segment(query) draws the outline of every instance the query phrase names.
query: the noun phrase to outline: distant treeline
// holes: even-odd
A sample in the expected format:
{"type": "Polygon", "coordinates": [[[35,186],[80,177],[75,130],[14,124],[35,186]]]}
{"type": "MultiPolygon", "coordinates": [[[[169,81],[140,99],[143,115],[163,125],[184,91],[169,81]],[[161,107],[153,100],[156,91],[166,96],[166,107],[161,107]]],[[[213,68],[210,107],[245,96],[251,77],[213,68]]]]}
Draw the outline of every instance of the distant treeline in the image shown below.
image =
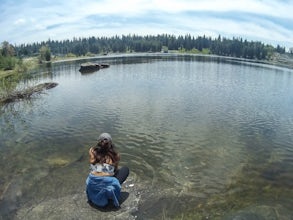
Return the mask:
{"type": "Polygon", "coordinates": [[[38,55],[41,47],[44,46],[48,47],[53,55],[63,55],[72,54],[79,56],[90,54],[106,54],[110,52],[116,53],[135,52],[166,52],[173,50],[186,52],[203,53],[251,59],[257,59],[261,60],[265,59],[269,59],[274,52],[285,53],[285,47],[278,46],[266,45],[261,42],[244,40],[241,38],[236,38],[230,39],[219,36],[214,39],[205,36],[193,37],[190,35],[178,36],[163,34],[162,35],[152,36],[151,35],[143,36],[134,35],[106,37],[72,38],[74,40],[67,40],[59,41],[49,40],[45,42],[29,44],[23,44],[14,47],[18,56],[31,56],[38,55]]]}

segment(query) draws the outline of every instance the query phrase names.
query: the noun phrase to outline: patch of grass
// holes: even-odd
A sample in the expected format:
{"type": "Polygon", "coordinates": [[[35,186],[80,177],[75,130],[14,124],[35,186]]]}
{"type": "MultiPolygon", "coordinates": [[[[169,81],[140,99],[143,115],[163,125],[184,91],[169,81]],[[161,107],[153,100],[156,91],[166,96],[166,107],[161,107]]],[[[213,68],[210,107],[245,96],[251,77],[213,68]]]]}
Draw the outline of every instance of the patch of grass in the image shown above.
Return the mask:
{"type": "Polygon", "coordinates": [[[179,53],[183,53],[194,54],[211,54],[210,49],[206,48],[203,48],[200,52],[200,50],[194,48],[190,50],[186,50],[185,48],[182,48],[178,50],[179,53]]]}
{"type": "Polygon", "coordinates": [[[27,73],[29,71],[34,69],[39,65],[38,60],[36,57],[32,57],[32,58],[19,59],[17,63],[14,68],[15,69],[9,70],[0,70],[0,79],[5,78],[9,76],[21,74],[27,73]]]}

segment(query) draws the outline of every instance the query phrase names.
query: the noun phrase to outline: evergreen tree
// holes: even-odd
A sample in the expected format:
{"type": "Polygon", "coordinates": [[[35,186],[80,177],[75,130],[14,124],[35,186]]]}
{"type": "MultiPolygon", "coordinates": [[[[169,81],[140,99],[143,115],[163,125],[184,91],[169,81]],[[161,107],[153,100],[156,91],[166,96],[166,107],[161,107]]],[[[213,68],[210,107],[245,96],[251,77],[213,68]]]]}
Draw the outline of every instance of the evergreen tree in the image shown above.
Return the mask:
{"type": "MultiPolygon", "coordinates": [[[[15,47],[16,51],[19,56],[37,56],[41,51],[45,50],[41,47],[46,47],[50,48],[47,52],[47,57],[41,58],[45,60],[49,59],[49,54],[51,53],[59,55],[74,54],[77,56],[83,56],[87,54],[97,54],[101,53],[106,54],[110,52],[118,53],[131,52],[157,52],[161,51],[163,46],[165,46],[170,50],[190,51],[194,49],[198,51],[208,50],[210,54],[229,56],[252,59],[268,59],[274,52],[285,53],[285,48],[278,45],[277,48],[270,46],[266,46],[260,42],[250,42],[241,38],[231,38],[233,39],[224,38],[220,35],[214,39],[203,36],[194,37],[189,34],[183,36],[181,35],[177,37],[173,35],[163,34],[154,36],[150,35],[143,36],[133,35],[127,35],[108,37],[100,37],[78,38],[74,37],[72,40],[54,41],[49,39],[48,41],[39,43],[28,44],[24,44],[15,47]]],[[[9,44],[5,43],[6,52],[9,51],[13,51],[13,47],[8,47],[9,44]]]]}

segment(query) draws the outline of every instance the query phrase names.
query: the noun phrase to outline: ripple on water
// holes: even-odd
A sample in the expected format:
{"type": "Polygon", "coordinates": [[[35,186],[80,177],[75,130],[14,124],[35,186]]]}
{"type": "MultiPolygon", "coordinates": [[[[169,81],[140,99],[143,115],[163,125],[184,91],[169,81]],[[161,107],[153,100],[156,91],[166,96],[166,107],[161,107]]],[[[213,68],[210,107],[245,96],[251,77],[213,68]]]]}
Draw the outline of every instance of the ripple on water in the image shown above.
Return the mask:
{"type": "MultiPolygon", "coordinates": [[[[114,142],[121,153],[121,165],[129,166],[134,183],[151,187],[142,197],[148,199],[150,209],[145,211],[151,212],[158,205],[157,212],[166,209],[176,212],[178,201],[185,201],[180,210],[193,209],[199,205],[198,200],[204,198],[208,202],[218,196],[223,198],[224,207],[216,207],[216,211],[223,212],[232,204],[241,205],[241,201],[255,203],[254,194],[265,199],[269,198],[275,201],[286,194],[292,186],[292,113],[288,110],[292,105],[287,94],[280,93],[279,86],[273,87],[285,73],[268,70],[263,78],[258,78],[264,74],[252,66],[232,65],[226,63],[197,61],[185,63],[177,60],[170,62],[154,62],[131,65],[114,65],[105,72],[101,72],[81,78],[80,73],[67,68],[57,69],[53,79],[60,81],[58,87],[42,99],[25,106],[20,104],[6,114],[2,121],[4,125],[11,128],[1,128],[1,135],[15,134],[7,130],[15,130],[16,135],[2,138],[7,148],[11,148],[4,161],[9,161],[19,154],[23,157],[20,164],[1,162],[5,168],[2,173],[12,173],[20,167],[28,168],[32,174],[39,164],[42,157],[43,167],[62,174],[44,180],[34,195],[42,194],[51,197],[42,189],[50,181],[52,191],[57,191],[66,194],[75,188],[71,184],[80,181],[83,172],[88,173],[87,160],[77,165],[82,168],[68,173],[71,164],[83,155],[87,156],[88,146],[95,143],[100,132],[109,132],[113,136],[114,142]],[[59,184],[64,185],[62,190],[58,191],[59,184]]],[[[288,83],[281,86],[289,91],[291,80],[288,76],[288,83]]],[[[209,213],[210,210],[198,210],[209,213]]]]}
{"type": "Polygon", "coordinates": [[[145,181],[149,182],[150,186],[154,186],[157,182],[157,172],[156,172],[154,167],[141,157],[126,153],[121,153],[121,157],[123,157],[123,161],[128,161],[123,163],[126,163],[129,168],[130,166],[131,172],[137,177],[135,178],[139,178],[139,182],[140,181],[146,182],[145,181]]]}

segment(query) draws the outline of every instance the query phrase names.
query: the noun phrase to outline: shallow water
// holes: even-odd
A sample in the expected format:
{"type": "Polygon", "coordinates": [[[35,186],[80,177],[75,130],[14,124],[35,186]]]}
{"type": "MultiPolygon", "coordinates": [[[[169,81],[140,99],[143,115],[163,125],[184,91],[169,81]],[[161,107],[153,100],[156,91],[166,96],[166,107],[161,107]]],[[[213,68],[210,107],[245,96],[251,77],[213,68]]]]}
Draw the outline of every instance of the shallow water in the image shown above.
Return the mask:
{"type": "Polygon", "coordinates": [[[58,86],[29,101],[22,101],[2,107],[0,118],[0,149],[1,155],[0,210],[4,217],[11,215],[23,207],[46,200],[76,193],[84,183],[88,171],[87,162],[87,152],[100,133],[105,131],[111,133],[122,158],[121,164],[129,166],[131,173],[131,178],[141,195],[135,216],[142,219],[159,218],[221,218],[234,211],[261,204],[270,207],[280,206],[286,215],[292,214],[293,157],[293,76],[293,71],[288,69],[218,57],[159,55],[103,57],[97,61],[110,63],[111,67],[89,74],[82,74],[78,71],[81,61],[53,64],[50,68],[41,70],[30,80],[23,82],[24,85],[51,81],[58,82],[58,86]]]}

